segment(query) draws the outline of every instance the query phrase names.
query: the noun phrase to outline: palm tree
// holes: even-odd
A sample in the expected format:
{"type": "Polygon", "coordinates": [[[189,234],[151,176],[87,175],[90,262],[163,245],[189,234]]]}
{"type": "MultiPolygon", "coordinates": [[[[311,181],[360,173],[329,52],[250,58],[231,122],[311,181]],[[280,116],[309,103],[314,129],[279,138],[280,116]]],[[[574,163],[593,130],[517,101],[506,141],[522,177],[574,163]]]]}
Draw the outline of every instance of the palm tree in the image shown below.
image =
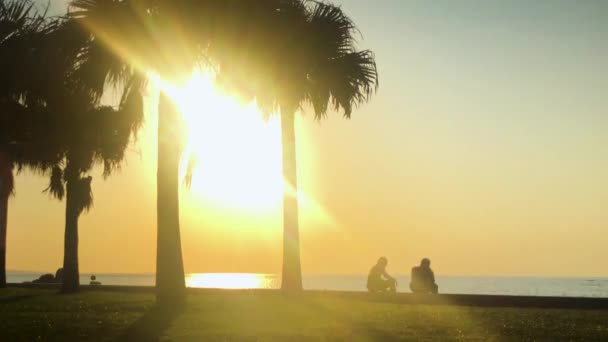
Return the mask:
{"type": "MultiPolygon", "coordinates": [[[[79,68],[79,60],[86,51],[88,37],[76,23],[59,18],[48,20],[40,18],[35,31],[26,35],[21,39],[4,40],[0,48],[5,46],[8,51],[24,51],[17,57],[21,68],[11,68],[7,74],[15,90],[5,91],[5,103],[12,106],[1,114],[3,124],[0,130],[0,146],[4,146],[4,158],[0,158],[4,176],[16,164],[19,168],[28,167],[51,175],[51,181],[48,191],[59,200],[66,196],[66,212],[63,292],[75,292],[79,289],[78,254],[78,219],[81,213],[92,206],[91,179],[87,174],[95,163],[103,163],[106,178],[117,167],[122,160],[131,135],[136,131],[142,120],[143,105],[138,91],[141,77],[130,70],[123,70],[120,75],[124,81],[123,96],[118,110],[98,105],[99,95],[82,80],[83,74],[79,68]]],[[[12,170],[9,175],[5,179],[12,180],[12,170]]],[[[21,2],[21,8],[30,10],[21,2]]]]}
{"type": "Polygon", "coordinates": [[[5,287],[6,285],[6,250],[7,228],[8,204],[9,198],[14,189],[13,165],[7,154],[7,153],[0,152],[0,288],[5,287]]]}
{"type": "Polygon", "coordinates": [[[223,33],[222,39],[218,39],[220,54],[219,61],[221,78],[237,84],[237,90],[257,99],[266,113],[278,110],[281,114],[284,189],[283,214],[284,223],[282,289],[289,291],[302,290],[301,266],[300,262],[295,134],[294,122],[296,113],[302,104],[312,104],[316,119],[324,118],[329,108],[343,111],[345,117],[349,119],[354,107],[367,101],[378,86],[378,75],[373,53],[368,50],[358,51],[355,45],[356,25],[339,7],[324,2],[301,0],[280,1],[271,8],[275,16],[256,13],[256,6],[248,9],[248,16],[266,18],[248,26],[245,38],[238,30],[241,17],[221,18],[227,27],[238,27],[223,33]],[[245,79],[246,85],[240,84],[245,79]]]}
{"type": "Polygon", "coordinates": [[[324,118],[329,108],[343,111],[344,117],[350,118],[353,107],[367,101],[378,86],[378,76],[374,55],[370,50],[357,51],[354,36],[357,31],[355,24],[339,7],[327,3],[317,2],[310,2],[303,0],[299,6],[305,10],[292,11],[288,21],[295,27],[293,33],[278,38],[283,39],[282,44],[273,44],[274,49],[268,53],[282,58],[275,58],[275,64],[268,77],[275,83],[272,96],[276,98],[281,116],[283,171],[285,184],[283,202],[283,221],[284,225],[283,248],[282,289],[288,291],[298,291],[302,289],[299,237],[296,153],[295,115],[302,104],[309,104],[313,107],[316,119],[324,118]]]}
{"type": "Polygon", "coordinates": [[[282,290],[297,291],[302,289],[299,238],[296,152],[295,115],[301,103],[310,103],[314,109],[316,119],[324,118],[330,105],[337,111],[342,109],[345,118],[350,118],[354,106],[367,101],[378,86],[378,77],[374,55],[370,50],[357,51],[353,36],[356,31],[356,26],[339,7],[326,3],[315,2],[302,25],[303,32],[301,46],[290,49],[289,62],[281,71],[280,86],[283,90],[279,102],[280,106],[283,156],[283,175],[285,182],[283,208],[284,231],[283,248],[282,290]]]}
{"type": "Polygon", "coordinates": [[[0,173],[0,186],[2,190],[0,208],[0,226],[2,237],[2,254],[1,258],[2,286],[6,286],[5,269],[5,260],[8,205],[9,198],[14,191],[14,170],[21,171],[24,167],[46,174],[59,159],[52,141],[47,140],[46,119],[38,117],[39,112],[23,106],[14,106],[11,110],[7,110],[0,113],[3,123],[0,130],[0,173]]]}
{"type": "MultiPolygon", "coordinates": [[[[90,46],[80,67],[90,75],[88,84],[102,93],[107,81],[116,81],[121,71],[136,67],[142,72],[155,71],[164,79],[188,77],[191,68],[202,60],[215,65],[220,77],[247,97],[254,97],[268,111],[280,106],[283,121],[284,173],[288,186],[284,197],[285,251],[283,289],[301,289],[297,215],[297,191],[288,192],[290,187],[296,189],[294,115],[302,102],[312,102],[318,118],[323,117],[330,102],[336,109],[343,108],[345,116],[349,117],[353,106],[367,99],[377,84],[376,70],[373,55],[368,51],[356,51],[353,45],[354,24],[335,6],[299,0],[269,0],[255,2],[244,0],[208,1],[177,0],[169,2],[149,0],[72,0],[73,16],[91,31],[90,46]]],[[[159,137],[157,187],[157,297],[159,301],[178,302],[184,298],[184,276],[179,231],[177,171],[181,153],[176,125],[176,110],[169,97],[162,93],[159,102],[159,137]]]]}
{"type": "Polygon", "coordinates": [[[104,177],[109,176],[119,165],[124,157],[124,152],[128,145],[131,135],[139,126],[141,109],[136,108],[126,109],[130,106],[121,106],[119,110],[108,107],[95,107],[84,113],[75,112],[70,115],[65,115],[58,118],[54,122],[63,134],[59,141],[62,153],[62,159],[53,167],[47,191],[60,200],[66,198],[66,213],[62,292],[67,293],[77,292],[79,288],[78,243],[78,221],[81,214],[91,208],[93,202],[91,185],[92,177],[88,174],[94,165],[100,163],[104,166],[104,177]]]}
{"type": "Polygon", "coordinates": [[[47,110],[52,113],[52,125],[54,130],[62,133],[56,137],[56,143],[59,148],[60,159],[52,170],[48,192],[60,200],[65,196],[66,202],[66,211],[62,292],[69,293],[79,291],[78,242],[78,223],[80,215],[92,207],[92,194],[90,170],[97,164],[102,164],[104,168],[104,178],[109,176],[121,163],[131,137],[140,128],[143,118],[143,104],[139,90],[142,84],[142,75],[131,69],[116,70],[112,76],[116,78],[116,84],[122,87],[122,97],[117,109],[99,105],[100,95],[96,87],[86,83],[91,79],[89,70],[83,68],[81,63],[83,56],[90,54],[88,33],[73,21],[63,19],[46,41],[48,50],[45,54],[58,62],[54,69],[62,72],[56,78],[60,90],[48,96],[47,110]]]}
{"type": "Polygon", "coordinates": [[[339,7],[324,2],[295,0],[281,2],[278,18],[265,23],[258,23],[250,29],[249,37],[240,44],[243,48],[235,51],[229,43],[220,61],[229,65],[222,70],[221,76],[238,81],[246,75],[250,95],[257,98],[268,113],[279,109],[281,116],[284,188],[283,209],[284,232],[283,247],[282,289],[288,291],[298,291],[302,289],[299,237],[296,159],[295,115],[302,104],[312,104],[316,119],[324,118],[329,108],[343,111],[345,117],[350,118],[353,107],[367,101],[378,86],[378,75],[373,53],[368,50],[358,51],[355,45],[356,25],[339,7]],[[242,61],[241,55],[246,55],[247,59],[242,61]]]}
{"type": "Polygon", "coordinates": [[[0,63],[2,67],[3,77],[0,83],[0,287],[6,286],[6,248],[8,205],[9,197],[14,191],[14,178],[13,171],[15,164],[22,165],[22,163],[36,161],[24,157],[23,153],[16,155],[15,147],[17,142],[28,138],[26,119],[24,103],[37,101],[35,94],[29,94],[26,85],[31,82],[34,75],[30,70],[28,61],[39,41],[48,31],[49,27],[45,18],[34,10],[32,1],[26,0],[0,0],[0,63]]]}
{"type": "MultiPolygon", "coordinates": [[[[230,69],[238,69],[252,57],[248,53],[264,50],[262,43],[273,32],[289,32],[289,24],[282,11],[300,0],[279,0],[251,1],[247,0],[205,1],[182,0],[168,1],[144,0],[72,0],[71,5],[73,18],[90,32],[89,44],[79,66],[88,86],[101,94],[107,83],[113,83],[122,70],[136,69],[143,73],[152,71],[158,73],[162,79],[178,83],[189,77],[193,68],[202,64],[211,65],[222,74],[231,75],[230,69]]],[[[157,199],[157,248],[156,281],[158,302],[174,304],[184,301],[185,295],[185,285],[179,226],[178,179],[178,167],[181,157],[180,132],[178,128],[178,113],[170,98],[162,92],[159,100],[157,199]]],[[[243,81],[252,75],[241,74],[237,80],[227,76],[234,88],[249,94],[253,88],[243,81]]],[[[267,68],[273,61],[255,58],[267,68]]],[[[264,74],[255,72],[260,77],[259,84],[269,84],[263,80],[264,74]]],[[[251,95],[262,94],[258,88],[251,95]]],[[[260,97],[263,104],[266,97],[260,97]]]]}
{"type": "MultiPolygon", "coordinates": [[[[72,19],[88,31],[89,38],[88,44],[80,58],[78,73],[88,89],[92,89],[97,96],[101,96],[109,84],[116,84],[123,80],[125,71],[138,72],[142,75],[155,71],[174,82],[176,78],[183,80],[195,63],[194,54],[190,46],[178,40],[179,36],[175,35],[177,22],[169,20],[161,20],[159,13],[161,9],[166,14],[165,18],[170,18],[169,8],[164,7],[165,3],[148,0],[119,1],[111,0],[73,0],[70,4],[72,19]]],[[[165,94],[161,92],[159,99],[157,198],[157,261],[156,284],[159,302],[177,304],[185,300],[185,280],[179,228],[178,177],[178,170],[181,153],[180,133],[177,129],[177,110],[171,99],[165,94]]],[[[135,80],[141,87],[147,82],[143,76],[135,80]]]]}

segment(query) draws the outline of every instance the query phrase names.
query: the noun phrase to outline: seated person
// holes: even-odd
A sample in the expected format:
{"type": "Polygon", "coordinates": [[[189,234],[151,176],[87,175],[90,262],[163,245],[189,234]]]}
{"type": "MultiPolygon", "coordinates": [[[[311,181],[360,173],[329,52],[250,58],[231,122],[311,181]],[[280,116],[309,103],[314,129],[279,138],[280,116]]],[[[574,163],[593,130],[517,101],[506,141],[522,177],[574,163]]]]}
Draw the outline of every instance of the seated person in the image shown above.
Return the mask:
{"type": "Polygon", "coordinates": [[[435,282],[434,274],[430,267],[431,262],[427,257],[421,260],[420,266],[413,267],[411,271],[411,279],[410,288],[413,293],[429,293],[438,294],[438,286],[435,282]]]}
{"type": "Polygon", "coordinates": [[[396,292],[396,288],[397,284],[396,280],[386,272],[386,267],[388,263],[387,259],[385,257],[381,257],[377,262],[371,269],[368,276],[367,283],[367,287],[370,292],[396,292]]]}
{"type": "Polygon", "coordinates": [[[90,285],[96,286],[101,285],[101,282],[100,282],[96,280],[96,276],[95,275],[91,275],[90,280],[91,278],[90,285]]]}

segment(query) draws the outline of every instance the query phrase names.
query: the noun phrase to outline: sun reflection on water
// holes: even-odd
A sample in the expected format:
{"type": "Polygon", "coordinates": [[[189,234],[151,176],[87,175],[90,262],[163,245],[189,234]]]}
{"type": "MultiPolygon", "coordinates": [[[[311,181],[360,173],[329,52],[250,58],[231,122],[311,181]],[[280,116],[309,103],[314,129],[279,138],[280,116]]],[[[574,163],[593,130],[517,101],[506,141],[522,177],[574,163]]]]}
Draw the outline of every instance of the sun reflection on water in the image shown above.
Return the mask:
{"type": "Polygon", "coordinates": [[[191,273],[186,275],[186,286],[196,288],[213,288],[236,289],[262,289],[277,288],[277,280],[276,275],[252,273],[191,273]]]}

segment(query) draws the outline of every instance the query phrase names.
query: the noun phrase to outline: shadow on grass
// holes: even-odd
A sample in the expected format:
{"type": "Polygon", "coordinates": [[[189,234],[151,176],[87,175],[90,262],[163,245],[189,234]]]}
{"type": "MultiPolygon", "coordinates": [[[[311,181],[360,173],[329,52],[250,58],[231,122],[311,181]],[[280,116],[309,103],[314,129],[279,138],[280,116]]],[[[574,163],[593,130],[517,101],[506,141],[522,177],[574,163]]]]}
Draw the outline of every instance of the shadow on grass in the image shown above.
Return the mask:
{"type": "Polygon", "coordinates": [[[402,341],[403,338],[395,335],[394,332],[382,330],[372,323],[359,319],[355,319],[351,316],[345,315],[336,311],[334,311],[319,302],[320,297],[307,297],[302,295],[299,299],[301,301],[300,305],[305,305],[314,310],[324,315],[335,322],[342,322],[350,327],[352,336],[335,337],[339,340],[348,340],[355,337],[366,338],[372,341],[385,341],[389,342],[396,341],[402,341]]]}
{"type": "Polygon", "coordinates": [[[147,312],[134,323],[120,336],[114,341],[121,342],[159,341],[165,330],[169,327],[176,317],[180,315],[183,311],[183,308],[167,308],[163,306],[155,305],[152,309],[147,312]]]}
{"type": "Polygon", "coordinates": [[[11,296],[4,298],[0,298],[0,304],[9,304],[14,303],[33,298],[38,297],[38,295],[33,295],[30,294],[26,295],[17,295],[11,296]]]}

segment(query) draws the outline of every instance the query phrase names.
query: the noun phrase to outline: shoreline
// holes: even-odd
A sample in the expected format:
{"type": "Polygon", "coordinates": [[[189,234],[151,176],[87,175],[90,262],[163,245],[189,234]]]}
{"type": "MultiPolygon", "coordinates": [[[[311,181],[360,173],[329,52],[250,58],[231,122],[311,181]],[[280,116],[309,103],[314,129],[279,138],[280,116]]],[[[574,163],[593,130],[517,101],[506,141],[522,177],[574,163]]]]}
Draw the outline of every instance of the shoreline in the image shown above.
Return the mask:
{"type": "MultiPolygon", "coordinates": [[[[393,293],[381,294],[358,291],[312,290],[304,290],[301,296],[324,297],[329,297],[352,300],[409,305],[437,305],[460,306],[495,307],[565,309],[600,310],[608,310],[608,298],[536,296],[463,294],[448,294],[426,295],[407,293],[393,293]]],[[[194,288],[190,287],[186,289],[190,294],[215,293],[221,292],[226,293],[247,293],[265,296],[271,296],[284,295],[280,289],[230,289],[208,288],[194,288]]],[[[117,292],[155,293],[155,286],[98,285],[81,285],[81,291],[86,292],[90,291],[117,292]]],[[[19,288],[56,290],[60,289],[60,284],[8,283],[7,288],[19,288]]]]}

